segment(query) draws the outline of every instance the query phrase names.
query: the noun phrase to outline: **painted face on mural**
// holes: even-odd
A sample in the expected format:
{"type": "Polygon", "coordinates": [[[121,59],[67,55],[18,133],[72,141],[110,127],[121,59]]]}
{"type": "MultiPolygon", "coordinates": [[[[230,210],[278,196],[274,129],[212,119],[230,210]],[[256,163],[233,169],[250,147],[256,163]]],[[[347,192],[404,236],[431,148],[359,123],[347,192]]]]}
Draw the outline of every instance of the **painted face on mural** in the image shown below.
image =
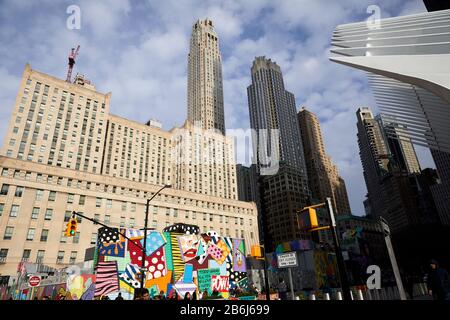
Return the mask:
{"type": "Polygon", "coordinates": [[[178,237],[182,255],[185,261],[188,261],[196,257],[197,252],[199,243],[199,241],[196,235],[186,235],[178,237]]]}

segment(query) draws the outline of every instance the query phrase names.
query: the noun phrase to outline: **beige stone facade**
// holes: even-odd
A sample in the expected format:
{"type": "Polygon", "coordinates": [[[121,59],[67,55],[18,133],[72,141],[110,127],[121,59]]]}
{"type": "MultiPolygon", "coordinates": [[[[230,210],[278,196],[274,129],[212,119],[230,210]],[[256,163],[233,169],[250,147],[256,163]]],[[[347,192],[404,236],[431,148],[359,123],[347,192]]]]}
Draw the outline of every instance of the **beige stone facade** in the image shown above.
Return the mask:
{"type": "MultiPolygon", "coordinates": [[[[31,262],[37,262],[39,250],[43,252],[42,264],[58,268],[66,266],[70,263],[83,261],[86,249],[95,245],[96,235],[98,227],[85,220],[78,224],[79,239],[62,237],[68,216],[74,210],[112,226],[118,227],[122,226],[140,228],[144,226],[146,200],[161,187],[156,185],[103,175],[84,172],[0,156],[0,184],[1,188],[0,203],[0,248],[8,250],[5,258],[1,260],[0,275],[16,275],[17,265],[23,258],[31,262]]],[[[202,231],[214,230],[223,235],[244,239],[249,253],[250,245],[259,243],[256,204],[198,194],[174,189],[164,189],[151,203],[149,214],[149,227],[161,230],[167,226],[178,222],[198,225],[202,231]]]]}
{"type": "Polygon", "coordinates": [[[193,124],[206,130],[211,129],[215,129],[225,135],[224,107],[222,73],[222,64],[218,38],[211,20],[206,19],[204,20],[199,20],[193,25],[188,58],[188,91],[187,95],[188,105],[188,120],[193,124]]]}
{"type": "Polygon", "coordinates": [[[24,259],[33,262],[39,261],[52,267],[61,267],[70,263],[83,261],[85,249],[94,245],[97,227],[85,220],[79,226],[79,241],[73,244],[74,238],[63,240],[61,236],[68,216],[73,209],[113,226],[144,227],[145,201],[164,184],[171,184],[173,188],[165,190],[151,202],[149,226],[161,231],[165,226],[179,222],[198,225],[202,231],[214,230],[223,235],[245,239],[248,251],[252,244],[259,243],[256,204],[237,201],[237,193],[233,141],[219,132],[199,132],[198,141],[203,148],[197,149],[197,144],[186,140],[180,142],[181,131],[195,137],[197,131],[187,123],[183,127],[165,131],[160,128],[131,121],[109,114],[110,95],[97,92],[92,84],[86,85],[81,82],[72,84],[34,70],[27,64],[25,68],[9,126],[0,155],[0,186],[3,191],[0,197],[0,275],[14,275],[19,262],[24,259]],[[200,166],[191,161],[182,164],[180,150],[189,150],[188,159],[195,153],[200,152],[200,166]],[[203,162],[203,156],[209,158],[209,162],[203,162]]]}
{"type": "Polygon", "coordinates": [[[319,121],[316,115],[303,107],[298,113],[298,118],[304,150],[305,158],[307,164],[308,180],[312,196],[319,201],[325,201],[326,197],[330,197],[336,214],[351,214],[345,182],[339,174],[337,167],[332,161],[330,157],[326,154],[322,135],[319,121]]]}

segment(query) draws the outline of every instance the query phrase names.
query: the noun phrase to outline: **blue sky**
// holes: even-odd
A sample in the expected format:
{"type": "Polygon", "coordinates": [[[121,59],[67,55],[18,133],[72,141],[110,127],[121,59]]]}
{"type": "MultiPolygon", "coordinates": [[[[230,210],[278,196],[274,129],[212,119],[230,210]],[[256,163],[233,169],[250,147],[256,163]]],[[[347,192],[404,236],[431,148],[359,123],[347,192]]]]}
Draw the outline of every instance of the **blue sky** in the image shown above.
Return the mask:
{"type": "MultiPolygon", "coordinates": [[[[327,150],[338,167],[346,182],[353,213],[359,215],[364,213],[362,202],[366,191],[357,146],[355,113],[358,106],[371,106],[376,112],[376,106],[364,73],[328,61],[331,34],[338,24],[362,21],[370,17],[366,10],[369,5],[379,5],[382,18],[417,13],[427,11],[420,0],[387,0],[383,1],[365,0],[292,0],[288,1],[252,0],[199,1],[195,0],[158,1],[96,0],[63,1],[45,0],[0,0],[0,136],[3,141],[25,63],[29,62],[32,68],[64,79],[67,68],[67,56],[71,47],[80,44],[81,48],[74,71],[85,74],[100,92],[112,92],[111,113],[141,122],[154,118],[162,122],[165,130],[182,124],[187,115],[186,93],[187,89],[187,57],[192,24],[198,19],[211,18],[218,33],[223,61],[224,91],[226,127],[230,129],[249,128],[249,122],[246,89],[250,82],[250,67],[255,56],[265,55],[278,63],[283,71],[286,89],[295,94],[297,107],[306,106],[319,116],[327,150]],[[71,30],[66,27],[66,8],[76,4],[81,10],[81,30],[71,30]]],[[[423,166],[433,166],[429,152],[422,148],[416,148],[423,166]]]]}

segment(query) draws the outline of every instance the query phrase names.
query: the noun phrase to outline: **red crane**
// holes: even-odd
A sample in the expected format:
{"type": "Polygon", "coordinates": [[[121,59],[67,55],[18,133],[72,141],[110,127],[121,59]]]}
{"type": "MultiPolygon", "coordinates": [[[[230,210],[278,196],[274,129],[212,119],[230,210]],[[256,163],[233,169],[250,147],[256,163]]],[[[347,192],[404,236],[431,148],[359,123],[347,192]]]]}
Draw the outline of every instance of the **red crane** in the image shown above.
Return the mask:
{"type": "Polygon", "coordinates": [[[70,53],[68,57],[68,66],[69,64],[66,81],[70,83],[71,83],[71,79],[73,67],[75,63],[75,60],[77,56],[79,51],[80,45],[78,45],[75,51],[75,48],[72,48],[70,53]]]}

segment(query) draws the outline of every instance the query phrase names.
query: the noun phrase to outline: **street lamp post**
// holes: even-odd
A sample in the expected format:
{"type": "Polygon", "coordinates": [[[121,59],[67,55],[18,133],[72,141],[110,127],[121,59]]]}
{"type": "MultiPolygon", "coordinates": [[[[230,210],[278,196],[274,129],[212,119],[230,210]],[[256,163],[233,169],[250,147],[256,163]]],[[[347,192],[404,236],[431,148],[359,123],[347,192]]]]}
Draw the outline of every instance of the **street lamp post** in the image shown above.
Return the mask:
{"type": "Polygon", "coordinates": [[[171,188],[171,185],[165,185],[157,191],[151,198],[147,199],[146,206],[145,218],[144,231],[144,241],[142,250],[141,271],[141,286],[140,288],[142,293],[144,287],[145,273],[145,267],[146,253],[147,233],[148,220],[149,208],[150,201],[158,195],[163,189],[167,188],[171,188]]]}

